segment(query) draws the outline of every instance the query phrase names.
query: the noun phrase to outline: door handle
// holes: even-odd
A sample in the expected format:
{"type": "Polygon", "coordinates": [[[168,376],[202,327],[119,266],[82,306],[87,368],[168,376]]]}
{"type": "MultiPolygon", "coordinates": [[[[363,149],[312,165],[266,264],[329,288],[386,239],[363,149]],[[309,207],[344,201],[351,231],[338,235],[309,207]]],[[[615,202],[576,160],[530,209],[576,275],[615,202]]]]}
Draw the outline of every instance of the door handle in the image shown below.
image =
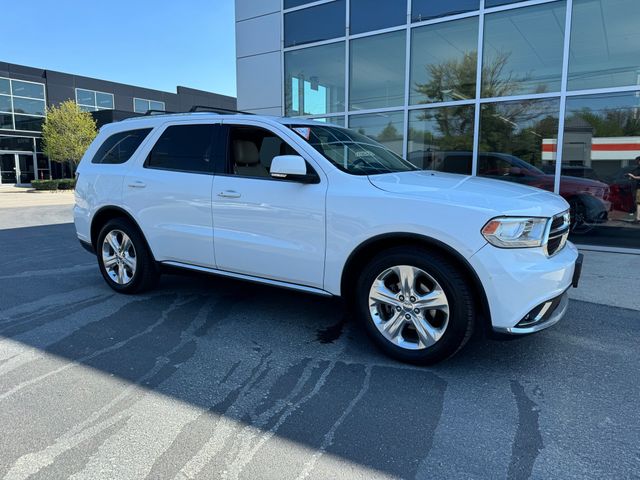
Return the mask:
{"type": "Polygon", "coordinates": [[[226,190],[219,193],[218,194],[219,197],[228,198],[240,198],[241,194],[235,191],[231,190],[226,190]]]}
{"type": "Polygon", "coordinates": [[[147,185],[143,182],[138,180],[128,184],[129,187],[132,188],[145,188],[146,186],[147,185]]]}

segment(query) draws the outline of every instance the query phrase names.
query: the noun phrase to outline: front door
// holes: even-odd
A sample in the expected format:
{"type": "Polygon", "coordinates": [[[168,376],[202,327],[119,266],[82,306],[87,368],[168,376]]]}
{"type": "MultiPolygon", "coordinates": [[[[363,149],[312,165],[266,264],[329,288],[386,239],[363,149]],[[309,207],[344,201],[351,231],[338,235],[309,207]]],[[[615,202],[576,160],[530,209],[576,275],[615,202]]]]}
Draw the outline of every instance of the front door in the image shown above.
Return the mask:
{"type": "Polygon", "coordinates": [[[211,209],[211,195],[215,149],[215,140],[219,127],[213,124],[170,124],[161,134],[144,161],[130,170],[124,181],[123,192],[123,201],[130,209],[145,235],[156,260],[176,262],[211,268],[215,267],[213,243],[213,227],[211,209]]]}
{"type": "Polygon", "coordinates": [[[35,179],[34,160],[32,154],[15,154],[15,163],[17,167],[19,179],[18,178],[20,184],[27,184],[35,179]]]}
{"type": "MultiPolygon", "coordinates": [[[[230,125],[225,129],[227,133],[227,158],[223,170],[214,177],[212,197],[216,260],[218,269],[312,287],[323,288],[323,280],[325,249],[325,201],[327,185],[324,179],[315,185],[271,178],[269,172],[272,159],[278,155],[299,153],[277,134],[247,121],[246,125],[230,125]]],[[[308,164],[307,168],[308,174],[313,167],[308,164]]]]}
{"type": "Polygon", "coordinates": [[[15,161],[15,154],[12,153],[8,154],[4,153],[0,155],[0,183],[5,184],[17,184],[17,173],[15,161]]]}

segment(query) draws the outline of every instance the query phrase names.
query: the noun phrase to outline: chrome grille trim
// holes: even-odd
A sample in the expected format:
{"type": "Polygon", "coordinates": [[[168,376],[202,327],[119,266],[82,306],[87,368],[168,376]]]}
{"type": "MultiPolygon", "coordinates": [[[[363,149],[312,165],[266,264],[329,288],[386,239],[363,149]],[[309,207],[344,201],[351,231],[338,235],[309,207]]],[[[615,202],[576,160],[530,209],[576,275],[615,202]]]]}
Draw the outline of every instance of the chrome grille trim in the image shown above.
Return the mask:
{"type": "Polygon", "coordinates": [[[570,212],[568,210],[554,216],[550,221],[547,228],[547,232],[544,245],[546,255],[551,258],[562,250],[566,244],[570,229],[570,212]]]}

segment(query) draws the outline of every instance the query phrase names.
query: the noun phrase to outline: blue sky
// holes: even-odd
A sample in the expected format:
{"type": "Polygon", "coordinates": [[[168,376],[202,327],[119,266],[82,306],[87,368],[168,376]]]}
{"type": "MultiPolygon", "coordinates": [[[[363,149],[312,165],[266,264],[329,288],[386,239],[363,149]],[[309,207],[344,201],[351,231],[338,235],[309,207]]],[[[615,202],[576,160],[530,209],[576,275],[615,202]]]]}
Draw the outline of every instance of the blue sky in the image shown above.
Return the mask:
{"type": "Polygon", "coordinates": [[[232,96],[236,96],[235,64],[234,0],[29,0],[2,2],[2,47],[0,51],[0,61],[50,69],[173,92],[178,84],[232,96]]]}

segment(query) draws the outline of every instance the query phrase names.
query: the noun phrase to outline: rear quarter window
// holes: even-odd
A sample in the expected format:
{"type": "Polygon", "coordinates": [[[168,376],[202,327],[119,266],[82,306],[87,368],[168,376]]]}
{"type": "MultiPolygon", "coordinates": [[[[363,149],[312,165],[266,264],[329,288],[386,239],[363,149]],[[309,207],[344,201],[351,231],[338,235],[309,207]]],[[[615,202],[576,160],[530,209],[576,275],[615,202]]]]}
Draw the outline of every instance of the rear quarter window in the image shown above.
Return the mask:
{"type": "Polygon", "coordinates": [[[121,164],[127,162],[140,145],[152,130],[151,128],[145,128],[120,132],[112,135],[107,138],[100,147],[94,156],[91,163],[96,164],[121,164]]]}

